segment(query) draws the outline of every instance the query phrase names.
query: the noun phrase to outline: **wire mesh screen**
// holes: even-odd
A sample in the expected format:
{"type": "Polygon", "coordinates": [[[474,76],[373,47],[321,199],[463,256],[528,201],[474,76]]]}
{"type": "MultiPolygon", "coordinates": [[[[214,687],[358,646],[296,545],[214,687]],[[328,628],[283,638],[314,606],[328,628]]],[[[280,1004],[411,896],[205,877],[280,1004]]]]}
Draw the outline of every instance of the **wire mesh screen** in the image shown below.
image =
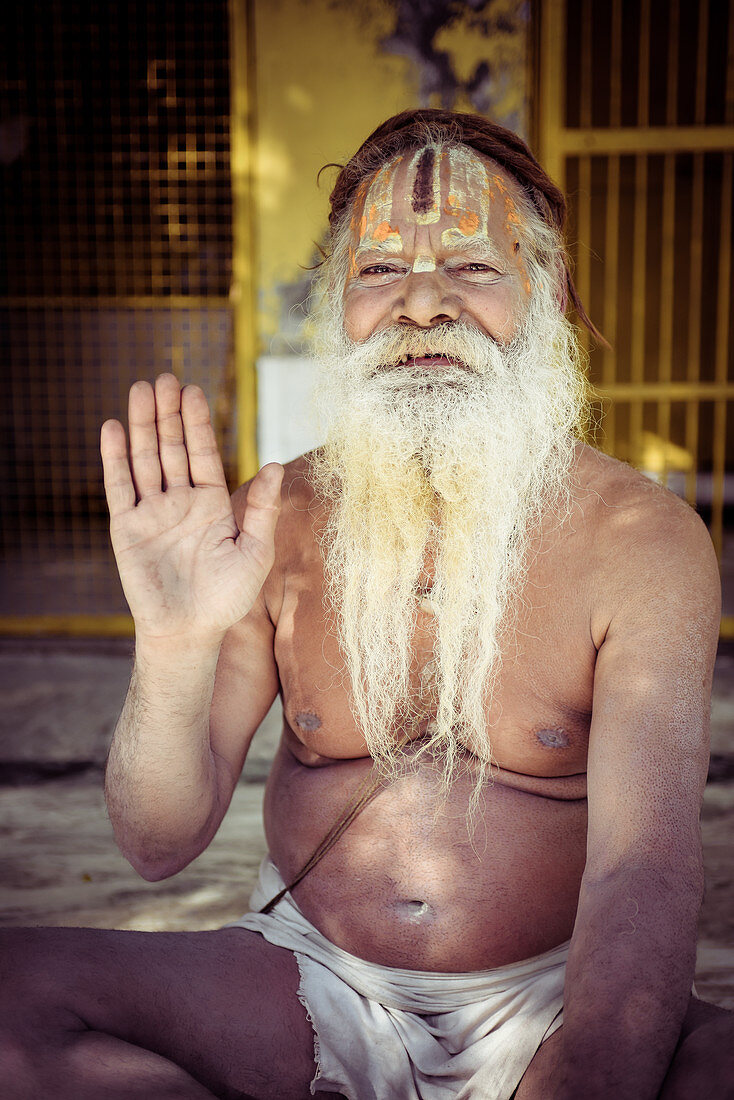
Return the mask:
{"type": "Polygon", "coordinates": [[[202,386],[211,401],[228,471],[233,474],[235,454],[232,419],[231,314],[228,299],[231,265],[230,111],[228,10],[226,1],[159,3],[131,0],[94,4],[62,0],[14,0],[3,9],[0,123],[0,328],[4,365],[0,387],[0,432],[3,616],[72,616],[81,630],[86,617],[114,616],[126,610],[109,549],[98,449],[99,425],[108,416],[124,417],[129,384],[167,369],[202,386]]]}
{"type": "Polygon", "coordinates": [[[566,9],[565,123],[568,133],[585,130],[598,153],[574,153],[566,158],[566,187],[572,199],[572,229],[579,289],[590,313],[612,345],[612,350],[589,346],[591,379],[603,396],[598,444],[667,484],[696,505],[708,522],[720,555],[724,549],[724,523],[731,524],[734,501],[734,437],[729,410],[733,353],[729,330],[732,307],[732,248],[734,85],[734,17],[732,4],[661,0],[569,0],[566,9]],[[623,151],[633,133],[635,153],[623,151]]]}

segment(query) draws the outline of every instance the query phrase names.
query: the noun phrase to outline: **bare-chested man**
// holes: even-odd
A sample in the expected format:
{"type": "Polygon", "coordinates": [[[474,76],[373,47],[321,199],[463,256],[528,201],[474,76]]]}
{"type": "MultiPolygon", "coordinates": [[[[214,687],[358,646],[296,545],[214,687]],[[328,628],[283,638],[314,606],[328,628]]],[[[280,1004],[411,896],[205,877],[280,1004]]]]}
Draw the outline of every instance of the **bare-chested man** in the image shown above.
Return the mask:
{"type": "Polygon", "coordinates": [[[334,191],[321,332],[327,436],[324,448],[285,467],[268,466],[229,500],[203,394],[167,375],[130,391],[130,450],[119,422],[104,425],[102,447],[115,553],[136,626],[136,664],[107,765],[108,806],[121,849],[145,878],[175,875],[209,844],[225,813],[253,736],[278,692],[285,724],[266,792],[265,824],[270,853],[249,916],[221,931],[179,934],[47,929],[7,932],[2,988],[4,1095],[16,1098],[307,1098],[314,1090],[358,1099],[675,1100],[734,1096],[732,1016],[691,996],[702,872],[698,816],[707,767],[707,713],[719,618],[718,570],[706,530],[691,508],[629,468],[579,442],[585,391],[573,333],[562,312],[570,295],[583,319],[561,242],[564,201],[517,137],[476,117],[417,110],[383,124],[341,172],[334,191]]]}

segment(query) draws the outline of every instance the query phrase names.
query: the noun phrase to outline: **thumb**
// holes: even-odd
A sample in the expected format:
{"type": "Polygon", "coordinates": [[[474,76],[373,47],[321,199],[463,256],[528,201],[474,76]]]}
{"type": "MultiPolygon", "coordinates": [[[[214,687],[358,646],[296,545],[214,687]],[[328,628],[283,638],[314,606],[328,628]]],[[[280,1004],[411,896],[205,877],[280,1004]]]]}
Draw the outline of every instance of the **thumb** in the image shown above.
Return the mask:
{"type": "Polygon", "coordinates": [[[241,533],[237,541],[239,545],[250,540],[268,545],[273,543],[275,529],[281,506],[280,499],[280,490],[284,473],[283,467],[278,463],[273,462],[264,466],[250,483],[245,509],[241,525],[241,533]]]}

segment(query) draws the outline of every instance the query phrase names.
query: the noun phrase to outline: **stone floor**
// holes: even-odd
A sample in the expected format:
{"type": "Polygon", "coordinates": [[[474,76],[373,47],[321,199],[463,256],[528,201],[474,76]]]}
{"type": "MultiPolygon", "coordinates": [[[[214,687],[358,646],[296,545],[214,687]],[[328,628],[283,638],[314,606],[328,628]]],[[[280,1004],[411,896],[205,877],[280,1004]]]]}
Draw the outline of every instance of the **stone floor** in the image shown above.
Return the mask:
{"type": "MultiPolygon", "coordinates": [[[[0,639],[0,838],[0,924],[56,924],[152,930],[214,929],[243,912],[265,847],[261,819],[263,785],[278,734],[279,712],[274,706],[254,742],[244,775],[217,838],[191,866],[168,881],[150,884],[140,879],[117,851],[105,812],[101,789],[102,768],[110,736],[122,702],[129,673],[130,643],[126,641],[27,641],[0,639]]],[[[697,984],[701,996],[734,1009],[734,646],[722,644],[717,661],[712,714],[712,763],[702,816],[706,872],[706,894],[700,921],[697,984]]]]}

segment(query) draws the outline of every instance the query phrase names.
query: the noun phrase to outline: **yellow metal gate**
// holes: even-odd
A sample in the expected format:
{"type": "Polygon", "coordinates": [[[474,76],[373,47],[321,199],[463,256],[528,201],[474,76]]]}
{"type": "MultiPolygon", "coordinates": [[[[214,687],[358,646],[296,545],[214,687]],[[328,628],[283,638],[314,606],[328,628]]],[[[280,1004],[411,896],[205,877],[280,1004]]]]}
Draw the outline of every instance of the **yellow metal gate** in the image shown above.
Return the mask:
{"type": "MultiPolygon", "coordinates": [[[[734,438],[728,404],[732,401],[730,317],[732,306],[732,184],[734,145],[734,5],[676,0],[544,0],[540,6],[537,135],[540,159],[571,197],[571,231],[579,290],[589,312],[610,342],[612,350],[589,346],[590,376],[601,405],[596,443],[679,491],[707,520],[726,575],[732,553],[725,520],[734,503],[734,438]]],[[[734,618],[726,602],[721,634],[734,637],[734,618]]]]}
{"type": "Polygon", "coordinates": [[[115,0],[86,9],[53,0],[10,0],[0,17],[4,58],[0,88],[0,336],[4,368],[0,374],[0,546],[1,632],[124,633],[132,629],[110,551],[98,449],[99,426],[105,417],[123,417],[130,383],[168,369],[208,392],[231,481],[254,467],[254,339],[251,279],[247,2],[169,5],[154,9],[147,0],[115,0]],[[241,387],[236,385],[232,330],[239,340],[241,387]],[[233,250],[233,228],[240,246],[233,250]]]}

